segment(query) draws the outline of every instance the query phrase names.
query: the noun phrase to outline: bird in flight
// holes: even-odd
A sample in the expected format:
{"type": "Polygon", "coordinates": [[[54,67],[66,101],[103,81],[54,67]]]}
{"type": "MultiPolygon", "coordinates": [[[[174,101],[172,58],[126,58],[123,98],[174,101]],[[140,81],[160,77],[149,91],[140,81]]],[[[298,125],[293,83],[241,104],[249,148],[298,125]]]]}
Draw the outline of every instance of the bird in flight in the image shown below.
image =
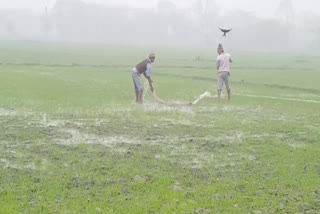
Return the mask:
{"type": "Polygon", "coordinates": [[[226,33],[230,32],[232,29],[227,29],[229,30],[220,28],[219,29],[224,33],[222,37],[226,37],[226,33]]]}

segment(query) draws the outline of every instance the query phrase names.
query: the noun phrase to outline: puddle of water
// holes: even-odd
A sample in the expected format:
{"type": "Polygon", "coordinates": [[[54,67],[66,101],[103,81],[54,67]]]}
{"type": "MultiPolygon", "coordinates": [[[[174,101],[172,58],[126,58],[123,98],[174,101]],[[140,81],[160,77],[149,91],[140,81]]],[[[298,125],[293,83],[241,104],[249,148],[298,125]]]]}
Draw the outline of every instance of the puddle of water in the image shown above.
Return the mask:
{"type": "Polygon", "coordinates": [[[10,109],[0,108],[0,116],[4,116],[2,117],[9,116],[14,116],[18,113],[14,110],[10,109]]]}
{"type": "Polygon", "coordinates": [[[141,145],[141,140],[131,139],[121,136],[105,136],[103,137],[91,134],[86,134],[82,133],[77,130],[73,129],[67,129],[69,130],[64,130],[64,132],[68,133],[72,136],[71,137],[66,139],[56,139],[55,142],[59,144],[70,145],[74,145],[83,143],[86,144],[98,144],[113,148],[114,145],[117,144],[121,143],[128,144],[141,145]]]}

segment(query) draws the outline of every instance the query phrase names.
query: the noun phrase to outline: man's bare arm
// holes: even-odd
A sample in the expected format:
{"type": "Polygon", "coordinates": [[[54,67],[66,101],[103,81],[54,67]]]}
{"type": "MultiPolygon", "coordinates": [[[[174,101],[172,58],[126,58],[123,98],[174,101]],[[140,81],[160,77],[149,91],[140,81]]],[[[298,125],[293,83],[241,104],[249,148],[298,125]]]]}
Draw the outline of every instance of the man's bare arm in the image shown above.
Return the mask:
{"type": "Polygon", "coordinates": [[[150,89],[153,93],[154,89],[152,84],[153,82],[151,78],[152,77],[146,77],[149,83],[150,89]]]}

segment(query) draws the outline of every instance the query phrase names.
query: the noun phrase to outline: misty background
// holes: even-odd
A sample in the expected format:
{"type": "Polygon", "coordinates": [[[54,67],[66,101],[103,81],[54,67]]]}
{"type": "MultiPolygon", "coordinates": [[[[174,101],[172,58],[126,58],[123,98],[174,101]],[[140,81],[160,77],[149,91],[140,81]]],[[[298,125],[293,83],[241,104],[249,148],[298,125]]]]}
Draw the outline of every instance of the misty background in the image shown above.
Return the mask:
{"type": "Polygon", "coordinates": [[[15,0],[8,1],[2,0],[0,4],[0,40],[7,41],[77,42],[145,46],[151,45],[157,47],[165,46],[200,47],[216,47],[218,42],[226,43],[234,49],[244,50],[320,50],[320,3],[316,0],[307,0],[303,1],[285,0],[256,1],[252,0],[228,0],[224,1],[214,0],[183,0],[133,1],[122,0],[117,1],[87,0],[27,0],[23,2],[15,0]],[[226,40],[218,28],[232,28],[226,40]]]}

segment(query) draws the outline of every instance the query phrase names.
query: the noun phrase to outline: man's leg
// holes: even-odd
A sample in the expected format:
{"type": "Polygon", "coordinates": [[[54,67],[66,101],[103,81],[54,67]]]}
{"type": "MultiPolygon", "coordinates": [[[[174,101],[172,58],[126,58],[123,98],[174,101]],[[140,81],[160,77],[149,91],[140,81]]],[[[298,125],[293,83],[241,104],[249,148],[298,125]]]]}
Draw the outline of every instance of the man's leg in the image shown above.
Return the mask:
{"type": "Polygon", "coordinates": [[[223,86],[223,81],[224,83],[222,76],[221,72],[220,74],[219,72],[218,79],[218,83],[217,96],[219,100],[221,97],[222,90],[223,86]]]}
{"type": "Polygon", "coordinates": [[[138,103],[139,99],[139,91],[136,90],[135,92],[136,96],[136,103],[138,103]]]}
{"type": "Polygon", "coordinates": [[[132,76],[134,85],[136,98],[136,103],[138,103],[138,97],[139,99],[138,94],[139,96],[138,88],[136,82],[136,76],[134,72],[133,71],[132,76]]]}
{"type": "Polygon", "coordinates": [[[221,94],[222,90],[220,89],[217,90],[217,96],[219,100],[221,98],[221,94]]]}
{"type": "Polygon", "coordinates": [[[230,87],[229,74],[227,74],[225,78],[225,83],[228,95],[228,99],[230,102],[231,96],[231,91],[230,87]]]}
{"type": "Polygon", "coordinates": [[[143,103],[143,90],[139,90],[138,93],[138,103],[141,104],[143,103]]]}
{"type": "Polygon", "coordinates": [[[134,72],[133,73],[133,78],[135,86],[136,96],[136,102],[141,104],[142,102],[143,91],[143,87],[140,75],[138,73],[134,72]]]}

